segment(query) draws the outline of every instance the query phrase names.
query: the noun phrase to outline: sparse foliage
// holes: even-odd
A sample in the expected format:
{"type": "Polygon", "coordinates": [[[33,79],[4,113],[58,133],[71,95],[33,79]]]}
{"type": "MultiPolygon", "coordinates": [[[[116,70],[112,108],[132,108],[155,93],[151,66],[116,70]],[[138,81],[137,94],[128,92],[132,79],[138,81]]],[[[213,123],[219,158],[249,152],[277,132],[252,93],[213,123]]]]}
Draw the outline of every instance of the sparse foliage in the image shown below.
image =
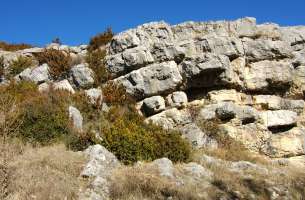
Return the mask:
{"type": "Polygon", "coordinates": [[[27,68],[33,66],[34,63],[33,62],[32,58],[28,57],[20,56],[15,60],[11,61],[9,65],[9,70],[10,70],[9,72],[11,76],[14,76],[20,73],[27,68]]]}

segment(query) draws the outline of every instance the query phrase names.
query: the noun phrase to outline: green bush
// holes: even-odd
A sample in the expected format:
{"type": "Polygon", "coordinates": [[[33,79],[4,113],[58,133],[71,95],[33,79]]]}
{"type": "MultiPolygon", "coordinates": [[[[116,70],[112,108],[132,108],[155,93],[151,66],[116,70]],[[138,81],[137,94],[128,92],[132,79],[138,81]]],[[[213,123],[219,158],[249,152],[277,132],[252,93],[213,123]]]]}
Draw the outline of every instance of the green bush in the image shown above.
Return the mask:
{"type": "Polygon", "coordinates": [[[103,145],[109,150],[115,154],[119,160],[126,164],[130,164],[140,160],[146,160],[150,161],[162,157],[166,157],[175,162],[188,160],[190,155],[191,148],[188,142],[181,138],[180,134],[174,131],[167,131],[157,126],[150,124],[146,124],[141,116],[139,116],[133,108],[123,108],[118,106],[112,108],[109,113],[108,120],[111,122],[101,131],[103,134],[103,145]]]}
{"type": "Polygon", "coordinates": [[[9,65],[10,75],[13,76],[14,76],[20,73],[27,68],[33,66],[33,60],[31,58],[22,56],[20,56],[15,60],[11,61],[9,65]]]}
{"type": "Polygon", "coordinates": [[[89,51],[93,51],[99,49],[99,47],[103,46],[104,45],[105,45],[110,42],[114,34],[113,33],[111,28],[108,28],[107,30],[102,33],[98,34],[90,39],[89,46],[88,44],[88,49],[89,51]]]}
{"type": "Polygon", "coordinates": [[[67,76],[69,71],[71,68],[71,64],[72,60],[69,53],[54,49],[45,49],[44,51],[35,55],[40,65],[41,64],[47,63],[50,69],[50,74],[56,79],[61,77],[65,77],[67,76]]]}
{"type": "Polygon", "coordinates": [[[86,57],[86,61],[89,65],[89,69],[90,68],[94,71],[95,77],[95,85],[98,86],[110,79],[109,73],[108,72],[106,68],[104,63],[104,59],[106,55],[106,52],[107,51],[98,49],[94,51],[88,51],[88,53],[86,57]]]}
{"type": "Polygon", "coordinates": [[[31,98],[27,98],[21,107],[22,111],[21,118],[22,116],[22,124],[19,132],[18,137],[22,138],[24,141],[29,142],[34,144],[47,145],[52,143],[56,141],[68,133],[69,127],[69,119],[65,104],[60,100],[65,97],[60,96],[54,92],[51,92],[47,94],[39,94],[37,93],[35,97],[31,98]]]}

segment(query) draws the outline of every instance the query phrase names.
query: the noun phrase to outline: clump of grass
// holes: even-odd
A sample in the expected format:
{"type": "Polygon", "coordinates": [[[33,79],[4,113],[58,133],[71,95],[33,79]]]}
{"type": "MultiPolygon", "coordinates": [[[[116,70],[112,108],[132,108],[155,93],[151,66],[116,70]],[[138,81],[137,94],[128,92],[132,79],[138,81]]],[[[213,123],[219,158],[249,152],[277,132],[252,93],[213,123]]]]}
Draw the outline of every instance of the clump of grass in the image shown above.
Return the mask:
{"type": "Polygon", "coordinates": [[[190,188],[183,186],[178,186],[173,180],[169,180],[168,178],[160,176],[157,171],[157,169],[146,168],[142,167],[124,167],[116,170],[113,174],[111,178],[110,195],[111,199],[117,199],[123,200],[130,199],[136,199],[159,200],[167,199],[184,200],[196,200],[203,199],[194,191],[194,187],[190,188]]]}
{"type": "Polygon", "coordinates": [[[6,42],[0,41],[0,49],[4,50],[5,51],[16,51],[26,49],[31,48],[34,46],[27,44],[23,43],[19,44],[10,44],[6,42]]]}
{"type": "Polygon", "coordinates": [[[111,28],[108,28],[107,30],[102,33],[100,33],[95,36],[91,38],[89,43],[88,48],[89,51],[93,51],[96,50],[110,42],[112,38],[114,35],[111,28]]]}
{"type": "Polygon", "coordinates": [[[9,65],[9,70],[10,70],[9,72],[11,76],[14,76],[20,73],[27,68],[31,67],[31,65],[32,67],[34,63],[32,59],[33,58],[28,57],[20,56],[15,60],[11,61],[9,65]]]}
{"type": "Polygon", "coordinates": [[[44,51],[35,55],[40,65],[41,64],[47,63],[49,67],[50,73],[51,74],[53,78],[57,79],[62,77],[66,77],[68,75],[69,71],[71,68],[71,64],[72,60],[69,53],[54,49],[45,49],[44,51]]]}
{"type": "MultiPolygon", "coordinates": [[[[78,178],[81,171],[86,161],[86,159],[80,154],[65,150],[65,146],[60,144],[58,145],[50,146],[39,148],[34,148],[30,146],[23,146],[24,150],[20,153],[12,157],[12,158],[8,164],[9,172],[9,183],[7,189],[8,192],[7,199],[32,199],[32,198],[49,200],[60,199],[78,199],[79,188],[86,182],[78,178]]],[[[8,148],[14,148],[12,143],[8,148]]]]}

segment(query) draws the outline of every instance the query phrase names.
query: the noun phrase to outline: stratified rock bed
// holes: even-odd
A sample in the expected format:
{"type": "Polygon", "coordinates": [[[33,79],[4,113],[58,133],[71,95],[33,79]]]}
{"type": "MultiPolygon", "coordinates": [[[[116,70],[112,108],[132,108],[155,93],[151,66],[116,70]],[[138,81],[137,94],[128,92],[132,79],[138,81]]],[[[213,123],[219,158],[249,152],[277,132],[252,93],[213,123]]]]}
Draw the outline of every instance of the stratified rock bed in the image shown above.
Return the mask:
{"type": "Polygon", "coordinates": [[[196,147],[214,146],[212,140],[207,138],[206,134],[196,128],[195,121],[204,120],[221,119],[220,127],[231,137],[241,142],[251,150],[263,153],[271,157],[288,157],[304,155],[305,151],[305,130],[302,124],[303,119],[305,78],[304,73],[305,26],[283,27],[270,23],[257,25],[255,18],[244,18],[234,21],[198,22],[188,22],[172,26],[164,22],[156,22],[145,24],[118,34],[113,38],[107,50],[106,65],[115,81],[124,85],[127,91],[139,101],[138,108],[147,119],[166,128],[182,130],[183,135],[196,147]],[[199,110],[196,120],[191,114],[194,107],[199,110]]]}

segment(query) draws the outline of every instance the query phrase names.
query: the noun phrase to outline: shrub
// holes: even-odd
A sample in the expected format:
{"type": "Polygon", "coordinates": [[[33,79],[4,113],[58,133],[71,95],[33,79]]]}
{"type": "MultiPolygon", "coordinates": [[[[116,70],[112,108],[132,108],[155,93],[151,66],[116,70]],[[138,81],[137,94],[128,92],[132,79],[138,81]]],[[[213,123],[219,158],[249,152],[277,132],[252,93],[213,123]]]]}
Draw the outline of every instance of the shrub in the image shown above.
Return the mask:
{"type": "Polygon", "coordinates": [[[31,48],[34,46],[27,44],[22,43],[20,44],[10,44],[5,42],[1,42],[0,40],[0,49],[4,50],[5,51],[16,51],[26,49],[31,48]]]}
{"type": "Polygon", "coordinates": [[[59,139],[64,135],[68,134],[69,123],[69,119],[65,104],[61,100],[63,97],[59,95],[55,92],[50,92],[47,94],[37,94],[35,97],[26,99],[26,100],[22,105],[22,119],[23,123],[20,127],[20,130],[17,136],[27,142],[35,144],[47,145],[52,143],[59,139]]]}
{"type": "Polygon", "coordinates": [[[66,77],[71,67],[71,58],[69,53],[63,52],[59,50],[53,49],[45,49],[43,52],[36,54],[36,57],[39,63],[42,64],[47,63],[50,69],[50,74],[56,79],[62,77],[66,77]]]}
{"type": "Polygon", "coordinates": [[[95,85],[98,86],[110,79],[109,74],[106,68],[104,63],[104,59],[107,51],[98,49],[99,50],[93,51],[88,51],[88,53],[86,57],[86,61],[89,65],[90,68],[94,71],[95,77],[95,85]]]}
{"type": "Polygon", "coordinates": [[[52,42],[53,43],[61,45],[62,43],[60,39],[60,38],[57,37],[53,39],[52,42]]]}
{"type": "Polygon", "coordinates": [[[105,45],[110,42],[114,34],[113,33],[111,28],[107,28],[107,30],[102,33],[98,34],[90,39],[90,40],[88,48],[89,51],[93,51],[98,49],[100,47],[104,45],[105,45]]]}
{"type": "Polygon", "coordinates": [[[134,99],[129,95],[126,92],[126,90],[122,84],[119,84],[113,81],[109,81],[103,88],[103,93],[104,101],[109,104],[112,105],[116,105],[131,104],[135,103],[134,99]]]}
{"type": "Polygon", "coordinates": [[[109,150],[115,154],[119,160],[126,164],[130,164],[140,160],[154,160],[165,156],[175,162],[188,160],[190,153],[190,147],[189,143],[182,139],[179,133],[172,131],[167,131],[157,126],[150,124],[146,124],[143,120],[143,118],[136,113],[135,109],[130,106],[129,108],[123,108],[119,106],[115,106],[110,110],[108,119],[111,122],[108,127],[104,127],[102,131],[103,135],[103,145],[109,150]]]}
{"type": "Polygon", "coordinates": [[[32,66],[33,64],[33,60],[31,58],[22,56],[20,56],[15,60],[11,61],[9,65],[10,75],[13,76],[14,76],[20,73],[27,68],[32,66]]]}

